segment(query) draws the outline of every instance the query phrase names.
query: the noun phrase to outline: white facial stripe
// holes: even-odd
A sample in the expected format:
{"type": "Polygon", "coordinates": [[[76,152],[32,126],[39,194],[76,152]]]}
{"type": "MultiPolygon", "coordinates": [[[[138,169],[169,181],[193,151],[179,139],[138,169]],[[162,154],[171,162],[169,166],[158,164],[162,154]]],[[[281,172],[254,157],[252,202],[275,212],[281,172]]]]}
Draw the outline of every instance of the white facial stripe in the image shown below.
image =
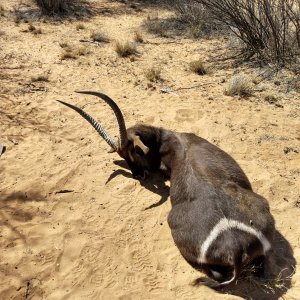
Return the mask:
{"type": "Polygon", "coordinates": [[[227,230],[234,229],[238,229],[251,234],[257,237],[261,243],[263,248],[264,253],[266,253],[271,247],[270,243],[264,235],[259,231],[245,224],[235,220],[231,220],[226,218],[222,218],[219,222],[211,231],[204,242],[203,243],[201,247],[200,254],[200,256],[198,260],[199,263],[205,263],[206,261],[206,255],[207,251],[210,246],[217,238],[221,233],[227,230]]]}

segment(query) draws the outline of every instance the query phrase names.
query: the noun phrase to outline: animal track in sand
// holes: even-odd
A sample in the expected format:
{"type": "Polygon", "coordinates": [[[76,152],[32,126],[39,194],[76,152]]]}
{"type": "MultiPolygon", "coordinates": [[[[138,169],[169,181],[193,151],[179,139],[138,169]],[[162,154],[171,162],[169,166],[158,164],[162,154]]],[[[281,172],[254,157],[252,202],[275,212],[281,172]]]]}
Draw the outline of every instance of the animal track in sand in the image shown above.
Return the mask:
{"type": "Polygon", "coordinates": [[[40,263],[38,264],[44,265],[50,263],[54,263],[56,259],[55,251],[52,251],[54,250],[49,251],[44,250],[35,255],[36,260],[40,263]]]}
{"type": "Polygon", "coordinates": [[[173,289],[175,293],[175,296],[179,298],[180,299],[195,299],[191,297],[193,297],[193,292],[192,294],[191,290],[184,286],[178,286],[173,289]]]}
{"type": "Polygon", "coordinates": [[[161,283],[158,279],[157,276],[152,273],[146,273],[144,279],[143,277],[143,282],[147,288],[150,292],[156,290],[160,289],[162,288],[161,283]]]}
{"type": "Polygon", "coordinates": [[[103,245],[97,245],[97,247],[94,245],[93,247],[85,246],[82,250],[80,254],[80,257],[84,259],[85,263],[90,264],[88,265],[94,266],[99,260],[101,255],[101,251],[103,247],[103,245]]]}
{"type": "Polygon", "coordinates": [[[91,275],[89,280],[90,284],[94,285],[99,286],[103,284],[105,278],[104,277],[103,270],[98,269],[94,269],[93,271],[92,269],[91,275]]]}
{"type": "Polygon", "coordinates": [[[129,273],[126,273],[124,280],[125,285],[128,287],[133,287],[138,283],[139,279],[138,280],[139,275],[136,275],[138,274],[131,272],[127,272],[129,273]]]}
{"type": "Polygon", "coordinates": [[[137,271],[143,271],[148,270],[153,268],[149,254],[143,250],[143,245],[140,246],[142,247],[138,250],[135,250],[130,253],[132,254],[130,254],[133,265],[133,269],[137,271]]]}
{"type": "Polygon", "coordinates": [[[115,286],[117,282],[116,282],[115,278],[117,277],[109,270],[106,275],[105,278],[105,282],[104,287],[107,288],[111,288],[115,286]]]}

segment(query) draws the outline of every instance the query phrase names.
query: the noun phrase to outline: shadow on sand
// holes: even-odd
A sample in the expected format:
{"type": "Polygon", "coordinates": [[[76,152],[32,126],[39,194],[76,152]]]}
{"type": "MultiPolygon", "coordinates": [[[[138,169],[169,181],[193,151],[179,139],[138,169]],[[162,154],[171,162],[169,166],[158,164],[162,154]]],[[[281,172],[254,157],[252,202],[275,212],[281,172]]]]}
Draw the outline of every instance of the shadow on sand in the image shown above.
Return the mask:
{"type": "MultiPolygon", "coordinates": [[[[152,192],[159,195],[162,198],[156,203],[154,203],[144,209],[145,210],[160,206],[161,205],[167,201],[169,196],[169,186],[166,185],[164,176],[161,172],[157,171],[150,173],[153,175],[148,178],[149,179],[139,181],[141,185],[142,186],[152,192]]],[[[110,182],[111,180],[120,175],[121,175],[128,178],[132,178],[132,176],[131,172],[126,171],[122,169],[118,169],[113,172],[107,180],[106,183],[110,182]]],[[[128,166],[124,160],[117,160],[113,163],[123,168],[129,170],[128,166]]]]}
{"type": "MultiPolygon", "coordinates": [[[[18,224],[32,220],[35,214],[31,209],[23,205],[27,202],[35,201],[36,202],[45,201],[45,197],[38,192],[29,191],[27,192],[15,192],[11,194],[1,195],[0,202],[0,226],[6,227],[8,229],[13,232],[15,236],[22,240],[23,243],[26,244],[26,236],[18,228],[18,224]]],[[[12,242],[8,240],[5,242],[9,243],[12,242]]]]}

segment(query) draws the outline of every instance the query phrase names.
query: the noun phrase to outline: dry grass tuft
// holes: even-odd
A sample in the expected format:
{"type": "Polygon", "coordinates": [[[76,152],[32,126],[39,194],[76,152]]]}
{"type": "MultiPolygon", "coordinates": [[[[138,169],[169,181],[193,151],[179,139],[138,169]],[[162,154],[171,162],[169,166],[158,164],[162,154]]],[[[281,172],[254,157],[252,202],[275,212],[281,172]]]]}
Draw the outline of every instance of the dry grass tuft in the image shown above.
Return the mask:
{"type": "Polygon", "coordinates": [[[85,28],[84,24],[80,23],[76,25],[76,29],[77,31],[85,29],[85,28]]]}
{"type": "Polygon", "coordinates": [[[116,45],[115,49],[117,53],[120,57],[126,57],[134,55],[138,55],[139,53],[135,44],[130,42],[120,43],[122,42],[117,42],[116,45]]]}
{"type": "Polygon", "coordinates": [[[31,78],[31,82],[49,82],[48,76],[46,75],[39,75],[37,76],[32,76],[31,78]]]}
{"type": "Polygon", "coordinates": [[[270,94],[266,94],[264,97],[264,100],[269,103],[272,104],[277,103],[278,101],[277,97],[273,94],[269,93],[270,94]]]}
{"type": "Polygon", "coordinates": [[[251,285],[257,289],[258,288],[262,290],[267,294],[271,294],[275,295],[277,291],[281,290],[283,291],[287,291],[289,283],[292,278],[293,274],[288,275],[290,276],[285,276],[284,273],[287,269],[282,269],[275,277],[269,278],[262,278],[254,276],[252,275],[254,274],[249,273],[249,275],[244,277],[244,279],[251,283],[251,285]]]}
{"type": "Polygon", "coordinates": [[[76,59],[81,56],[84,56],[90,53],[90,51],[85,47],[78,47],[78,48],[70,46],[70,45],[66,43],[63,43],[59,45],[63,48],[63,52],[61,56],[61,60],[74,59],[76,59]]]}
{"type": "Polygon", "coordinates": [[[159,68],[153,67],[149,69],[145,72],[146,79],[147,78],[150,82],[154,82],[163,81],[162,77],[161,76],[161,69],[159,68]]]}
{"type": "Polygon", "coordinates": [[[31,23],[29,23],[28,27],[28,31],[36,35],[38,34],[42,34],[42,30],[41,28],[37,28],[31,23]]]}
{"type": "Polygon", "coordinates": [[[140,43],[144,43],[144,39],[142,33],[138,31],[136,31],[134,35],[134,38],[135,42],[140,43]]]}
{"type": "Polygon", "coordinates": [[[77,56],[72,52],[64,52],[63,54],[62,52],[61,59],[62,60],[73,59],[77,59],[77,56]]]}
{"type": "Polygon", "coordinates": [[[5,16],[5,10],[3,6],[1,4],[0,6],[0,16],[5,16]]]}
{"type": "Polygon", "coordinates": [[[93,41],[101,43],[109,43],[110,41],[110,40],[107,34],[103,32],[93,32],[90,37],[93,41]]]}
{"type": "Polygon", "coordinates": [[[64,48],[70,48],[71,47],[68,43],[64,42],[58,44],[61,46],[59,47],[64,48]]]}
{"type": "Polygon", "coordinates": [[[239,74],[235,76],[227,83],[227,85],[224,90],[224,94],[228,96],[236,96],[234,95],[243,96],[248,96],[252,94],[251,80],[246,76],[243,74],[239,74]]]}
{"type": "Polygon", "coordinates": [[[189,64],[190,70],[195,73],[199,75],[203,75],[207,74],[207,70],[202,60],[200,58],[199,60],[193,61],[189,64]]]}

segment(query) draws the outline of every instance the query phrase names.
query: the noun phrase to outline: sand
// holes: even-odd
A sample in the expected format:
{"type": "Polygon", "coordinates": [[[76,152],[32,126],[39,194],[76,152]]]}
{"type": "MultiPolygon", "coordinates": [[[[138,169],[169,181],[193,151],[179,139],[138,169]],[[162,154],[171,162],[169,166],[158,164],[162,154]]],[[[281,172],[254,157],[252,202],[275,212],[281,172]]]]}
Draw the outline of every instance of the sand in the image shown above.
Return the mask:
{"type": "MultiPolygon", "coordinates": [[[[122,3],[107,1],[94,1],[100,13],[89,20],[77,21],[51,22],[34,21],[33,25],[43,31],[39,35],[28,31],[28,23],[15,23],[9,12],[19,3],[15,0],[3,4],[5,15],[0,18],[0,61],[0,143],[8,148],[0,158],[0,299],[251,299],[300,299],[300,218],[300,140],[299,92],[289,88],[290,73],[282,70],[255,86],[253,95],[247,98],[224,96],[224,88],[231,76],[242,72],[253,78],[265,71],[251,64],[234,65],[234,60],[213,62],[212,57],[226,55],[228,41],[222,37],[196,40],[178,36],[174,38],[160,37],[147,33],[141,26],[146,17],[154,14],[166,18],[170,13],[157,7],[143,6],[136,9],[122,3]],[[234,157],[249,177],[255,191],[268,199],[276,223],[278,243],[276,250],[277,269],[296,269],[290,279],[284,281],[285,288],[274,291],[249,284],[238,284],[219,293],[207,287],[190,285],[193,281],[203,275],[190,267],[181,256],[172,239],[167,221],[170,204],[168,193],[169,182],[163,182],[158,174],[144,182],[134,181],[124,161],[115,154],[108,153],[109,147],[80,116],[55,101],[61,99],[82,107],[99,121],[115,138],[118,133],[115,119],[109,108],[95,97],[75,94],[74,90],[94,90],[104,92],[113,98],[121,107],[128,127],[141,122],[178,131],[193,132],[217,145],[234,157]],[[134,59],[118,57],[115,51],[115,42],[133,40],[136,29],[142,32],[145,42],[138,45],[139,55],[134,59]],[[76,59],[60,60],[63,50],[59,43],[67,43],[76,48],[85,47],[89,51],[76,59]],[[210,71],[207,75],[199,76],[189,71],[188,63],[199,58],[206,62],[210,71]],[[103,44],[85,43],[78,40],[88,39],[93,31],[106,32],[111,42],[103,44]],[[144,73],[151,67],[160,68],[164,82],[150,83],[144,73]],[[276,103],[264,101],[266,93],[275,95],[276,103]],[[33,82],[32,77],[44,75],[49,81],[33,82]],[[84,25],[84,30],[75,28],[79,23],[84,25]],[[161,93],[162,87],[174,93],[161,93]]],[[[22,5],[22,11],[30,11],[32,6],[22,5]]]]}

